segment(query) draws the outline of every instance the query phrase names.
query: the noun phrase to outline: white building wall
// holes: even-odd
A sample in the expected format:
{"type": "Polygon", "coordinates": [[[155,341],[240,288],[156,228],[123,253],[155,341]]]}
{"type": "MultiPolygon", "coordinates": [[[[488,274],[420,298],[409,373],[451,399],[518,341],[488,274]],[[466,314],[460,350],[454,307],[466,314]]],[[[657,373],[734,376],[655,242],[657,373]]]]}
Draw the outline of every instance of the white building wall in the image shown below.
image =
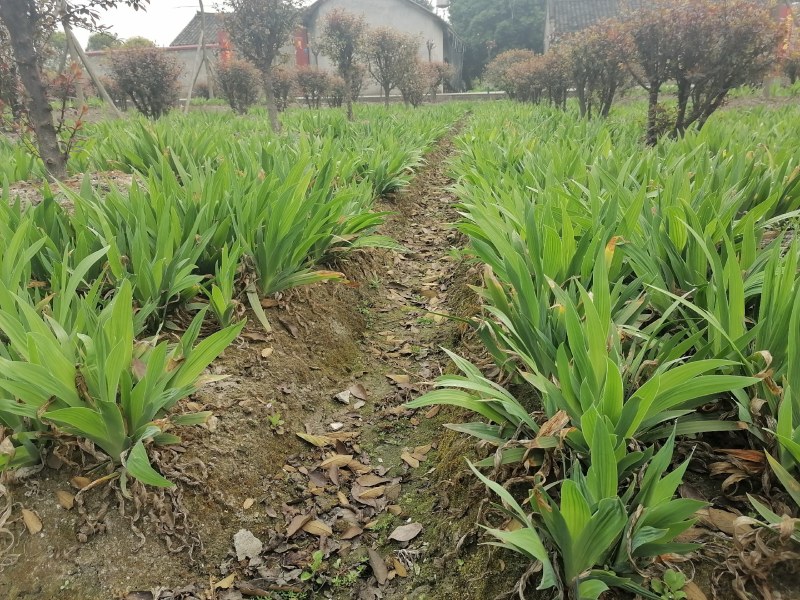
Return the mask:
{"type": "MultiPolygon", "coordinates": [[[[181,98],[185,97],[192,79],[196,65],[197,49],[193,47],[167,47],[161,49],[175,59],[181,69],[178,81],[181,98]]],[[[87,58],[100,77],[110,76],[110,68],[109,59],[105,51],[87,52],[87,58]]],[[[209,84],[209,78],[205,63],[201,69],[197,80],[197,84],[209,84]]],[[[207,48],[207,52],[212,64],[216,59],[216,47],[207,48]]]]}
{"type": "MultiPolygon", "coordinates": [[[[334,9],[339,8],[355,14],[363,15],[369,27],[390,27],[399,31],[417,36],[419,40],[419,56],[421,60],[428,61],[428,50],[425,42],[432,39],[435,45],[431,53],[431,60],[442,62],[445,42],[443,28],[435,16],[411,6],[404,0],[328,0],[317,9],[313,20],[308,25],[308,37],[310,46],[314,47],[314,42],[319,39],[327,14],[334,9]]],[[[362,95],[381,95],[380,88],[371,76],[367,73],[362,91],[362,95]]],[[[321,52],[318,56],[319,68],[335,72],[335,68],[321,52]]],[[[309,60],[313,66],[315,60],[312,53],[309,60]]],[[[392,94],[399,94],[399,90],[394,90],[392,94]]]]}

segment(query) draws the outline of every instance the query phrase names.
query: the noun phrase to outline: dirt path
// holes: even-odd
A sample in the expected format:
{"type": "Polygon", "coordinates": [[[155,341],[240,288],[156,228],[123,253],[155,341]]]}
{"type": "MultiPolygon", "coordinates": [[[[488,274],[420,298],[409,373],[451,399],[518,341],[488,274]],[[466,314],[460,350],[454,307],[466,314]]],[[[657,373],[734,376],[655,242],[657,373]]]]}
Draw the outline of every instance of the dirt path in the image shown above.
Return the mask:
{"type": "Polygon", "coordinates": [[[193,409],[213,410],[215,417],[207,427],[182,430],[185,444],[158,456],[162,471],[179,485],[174,493],[156,493],[134,488],[134,507],[118,503],[119,490],[109,487],[85,495],[71,511],[58,506],[56,492],[69,490],[78,452],[49,461],[43,472],[12,487],[15,501],[38,514],[45,528],[36,537],[25,534],[17,518],[16,563],[0,573],[0,596],[11,599],[196,599],[237,600],[242,597],[372,599],[483,597],[431,589],[442,568],[439,539],[450,540],[447,507],[431,477],[442,429],[435,411],[413,414],[401,406],[427,389],[426,385],[448,366],[440,346],[457,347],[459,325],[442,315],[461,312],[469,273],[458,252],[462,238],[448,225],[457,219],[445,169],[457,126],[437,145],[409,187],[378,206],[391,213],[381,230],[408,248],[408,253],[378,252],[340,264],[354,285],[319,285],[294,291],[266,308],[276,331],[268,336],[251,322],[239,343],[214,364],[213,371],[230,377],[196,394],[193,409]]]}

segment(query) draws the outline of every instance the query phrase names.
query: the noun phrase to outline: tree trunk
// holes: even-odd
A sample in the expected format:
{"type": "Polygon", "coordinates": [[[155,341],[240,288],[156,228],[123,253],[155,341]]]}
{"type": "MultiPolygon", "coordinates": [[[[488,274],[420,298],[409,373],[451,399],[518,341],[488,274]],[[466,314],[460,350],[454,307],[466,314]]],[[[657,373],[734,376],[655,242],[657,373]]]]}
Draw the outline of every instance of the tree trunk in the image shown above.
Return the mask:
{"type": "Polygon", "coordinates": [[[66,174],[66,159],[60,151],[52,114],[33,43],[35,31],[34,26],[37,17],[35,5],[32,0],[1,0],[0,5],[0,16],[7,29],[21,81],[29,97],[29,114],[36,137],[40,156],[48,172],[55,178],[63,178],[66,174]]]}
{"type": "Polygon", "coordinates": [[[353,110],[352,103],[353,105],[352,90],[352,77],[350,73],[349,73],[344,77],[345,81],[345,98],[347,113],[347,117],[349,121],[353,121],[353,110]]]}
{"type": "Polygon", "coordinates": [[[678,82],[677,113],[675,126],[673,132],[674,137],[679,137],[683,135],[687,126],[686,119],[686,114],[691,91],[691,85],[686,81],[681,78],[678,82]]]}
{"type": "Polygon", "coordinates": [[[658,128],[657,123],[658,103],[660,86],[651,83],[649,88],[648,101],[647,133],[646,136],[648,145],[655,146],[658,141],[658,128]]]}
{"type": "Polygon", "coordinates": [[[274,92],[273,85],[272,75],[271,71],[266,71],[263,75],[267,108],[269,119],[273,132],[277,134],[281,133],[281,125],[274,92]]]}
{"type": "Polygon", "coordinates": [[[388,107],[390,102],[390,93],[391,89],[387,86],[384,86],[384,103],[386,107],[388,107]]]}

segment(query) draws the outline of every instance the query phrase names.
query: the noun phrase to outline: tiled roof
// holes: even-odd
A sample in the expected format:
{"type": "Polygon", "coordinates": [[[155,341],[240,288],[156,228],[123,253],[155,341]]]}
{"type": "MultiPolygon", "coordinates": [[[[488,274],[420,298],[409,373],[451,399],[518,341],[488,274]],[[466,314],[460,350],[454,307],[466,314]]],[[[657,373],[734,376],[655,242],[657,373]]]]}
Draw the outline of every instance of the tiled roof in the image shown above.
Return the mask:
{"type": "Polygon", "coordinates": [[[619,0],[552,0],[551,7],[552,12],[550,16],[553,21],[554,33],[558,36],[582,30],[599,21],[617,16],[627,5],[619,0]]]}
{"type": "MultiPolygon", "coordinates": [[[[170,46],[191,46],[198,45],[200,41],[201,29],[201,15],[198,11],[193,18],[171,43],[170,46]]],[[[205,32],[206,36],[205,43],[210,44],[218,43],[220,34],[225,30],[225,15],[222,13],[211,13],[205,12],[205,32]]]]}

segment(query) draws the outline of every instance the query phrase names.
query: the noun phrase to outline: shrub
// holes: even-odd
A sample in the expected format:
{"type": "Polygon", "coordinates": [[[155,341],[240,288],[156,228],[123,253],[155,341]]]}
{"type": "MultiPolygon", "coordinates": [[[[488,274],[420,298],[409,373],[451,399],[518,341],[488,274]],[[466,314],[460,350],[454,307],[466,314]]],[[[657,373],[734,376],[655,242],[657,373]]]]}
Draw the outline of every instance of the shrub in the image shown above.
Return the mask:
{"type": "Polygon", "coordinates": [[[629,47],[628,38],[618,21],[607,21],[591,27],[566,39],[569,70],[579,103],[581,115],[591,117],[595,108],[600,116],[607,116],[617,91],[623,84],[627,76],[625,64],[628,58],[629,47]]]}
{"type": "Polygon", "coordinates": [[[657,142],[656,120],[661,88],[669,79],[677,83],[677,113],[671,132],[675,136],[682,135],[688,127],[694,124],[700,129],[712,113],[722,105],[730,90],[761,77],[773,63],[780,33],[779,28],[765,7],[751,0],[732,0],[722,3],[711,0],[658,0],[632,13],[625,25],[632,49],[632,70],[637,82],[649,92],[648,143],[657,142]]]}
{"type": "Polygon", "coordinates": [[[296,82],[294,73],[285,69],[279,68],[272,71],[272,83],[277,109],[284,112],[296,93],[296,82]]]}
{"type": "Polygon", "coordinates": [[[542,69],[543,84],[546,92],[548,101],[555,106],[565,109],[568,92],[572,84],[569,67],[569,58],[567,53],[559,48],[555,48],[546,54],[542,59],[543,64],[542,69]]]}
{"type": "Polygon", "coordinates": [[[260,94],[260,73],[250,62],[239,59],[232,59],[227,61],[218,63],[216,71],[216,80],[220,93],[236,113],[243,114],[257,101],[260,94]]]}
{"type": "Polygon", "coordinates": [[[116,50],[110,53],[111,73],[120,91],[129,97],[136,109],[146,116],[152,118],[157,118],[168,111],[178,101],[179,92],[177,83],[181,69],[174,58],[161,49],[148,47],[136,47],[116,50]]]}
{"type": "Polygon", "coordinates": [[[338,108],[342,106],[345,100],[347,86],[343,78],[337,75],[329,76],[328,94],[327,92],[326,101],[329,107],[334,108],[338,108]]]}
{"type": "MultiPolygon", "coordinates": [[[[357,71],[358,57],[361,52],[367,26],[364,17],[336,8],[326,15],[319,46],[323,54],[327,56],[336,67],[339,75],[350,86],[345,88],[345,95],[344,100],[347,106],[347,115],[349,120],[353,119],[352,102],[357,95],[353,93],[357,80],[363,81],[363,69],[360,75],[357,71]]],[[[360,92],[360,81],[357,88],[360,92]]]]}
{"type": "Polygon", "coordinates": [[[299,94],[304,98],[308,108],[319,108],[321,100],[328,91],[331,85],[331,77],[327,72],[311,67],[305,66],[298,69],[295,76],[297,86],[299,94]]]}
{"type": "Polygon", "coordinates": [[[367,72],[367,68],[361,64],[354,64],[352,68],[351,77],[351,87],[350,85],[351,97],[353,100],[357,100],[361,95],[364,82],[367,72]]]}
{"type": "Polygon", "coordinates": [[[508,94],[510,98],[514,98],[514,82],[509,73],[509,69],[516,64],[524,63],[534,59],[537,55],[532,50],[516,49],[501,53],[488,64],[484,73],[484,79],[490,84],[496,88],[504,91],[508,94]]]}
{"type": "Polygon", "coordinates": [[[83,84],[82,70],[74,63],[68,66],[62,74],[51,72],[44,76],[48,98],[56,101],[61,100],[74,99],[77,95],[77,86],[83,84]]]}
{"type": "Polygon", "coordinates": [[[425,96],[429,91],[431,86],[430,79],[430,72],[426,69],[425,64],[415,60],[415,63],[408,69],[403,77],[400,81],[398,86],[405,102],[415,107],[421,105],[425,96]]]}
{"type": "Polygon", "coordinates": [[[390,27],[379,27],[371,30],[367,33],[364,45],[364,54],[368,62],[368,69],[370,74],[380,87],[384,97],[384,104],[388,106],[391,91],[399,85],[410,66],[414,63],[420,41],[416,36],[400,32],[390,27]]]}
{"type": "Polygon", "coordinates": [[[800,47],[798,47],[789,52],[784,62],[784,73],[789,79],[790,84],[794,85],[800,76],[800,47]]]}
{"type": "Polygon", "coordinates": [[[507,79],[506,92],[515,99],[522,102],[540,103],[544,89],[545,71],[544,61],[542,55],[537,55],[530,59],[510,65],[503,74],[507,79]]]}
{"type": "Polygon", "coordinates": [[[438,88],[452,77],[453,73],[452,67],[447,63],[436,61],[424,63],[424,67],[429,83],[428,93],[434,101],[439,89],[438,88]]]}
{"type": "Polygon", "coordinates": [[[100,80],[105,89],[117,108],[121,110],[127,110],[128,106],[128,98],[124,91],[120,88],[115,79],[108,77],[102,77],[100,80]]]}

